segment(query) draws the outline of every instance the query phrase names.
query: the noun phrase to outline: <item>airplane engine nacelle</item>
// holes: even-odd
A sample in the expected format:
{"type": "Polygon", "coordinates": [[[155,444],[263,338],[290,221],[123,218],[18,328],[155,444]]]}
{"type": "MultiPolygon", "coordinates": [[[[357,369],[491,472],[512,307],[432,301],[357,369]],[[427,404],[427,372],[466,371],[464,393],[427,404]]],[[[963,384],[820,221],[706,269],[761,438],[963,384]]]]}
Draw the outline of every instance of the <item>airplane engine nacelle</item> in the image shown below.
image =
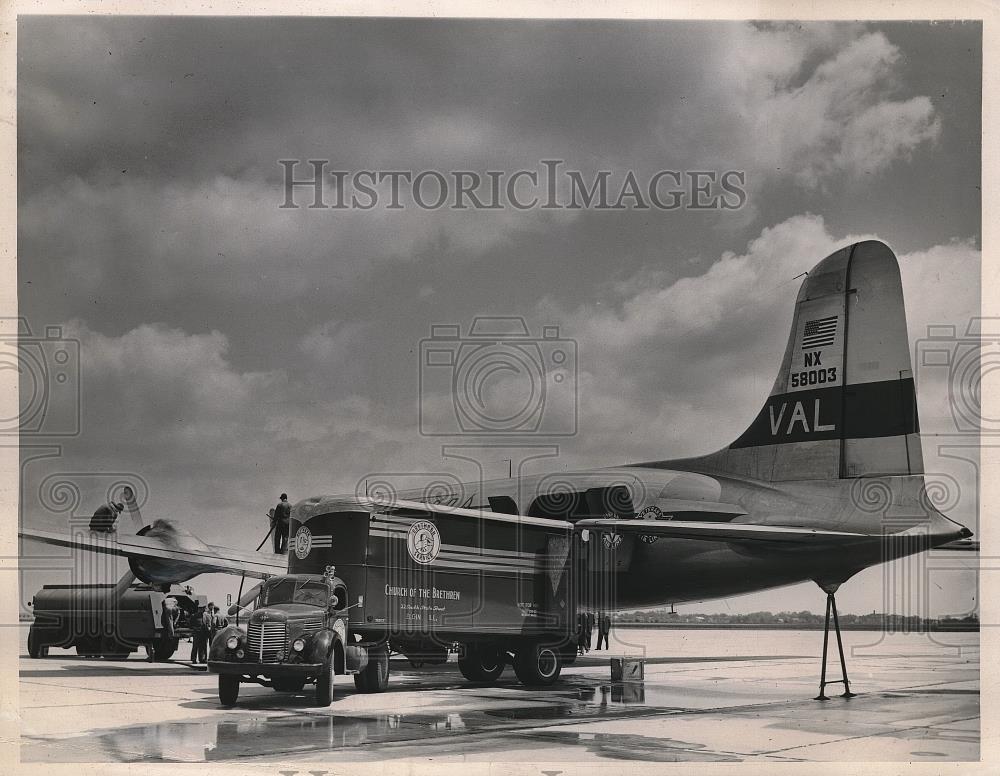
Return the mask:
{"type": "MultiPolygon", "coordinates": [[[[174,584],[184,582],[206,571],[203,565],[195,563],[189,563],[182,560],[172,560],[128,557],[129,567],[137,578],[148,584],[174,584]]],[[[157,539],[172,548],[182,552],[187,551],[200,554],[210,554],[211,550],[205,543],[185,529],[169,521],[160,519],[141,529],[136,535],[157,539]]]]}

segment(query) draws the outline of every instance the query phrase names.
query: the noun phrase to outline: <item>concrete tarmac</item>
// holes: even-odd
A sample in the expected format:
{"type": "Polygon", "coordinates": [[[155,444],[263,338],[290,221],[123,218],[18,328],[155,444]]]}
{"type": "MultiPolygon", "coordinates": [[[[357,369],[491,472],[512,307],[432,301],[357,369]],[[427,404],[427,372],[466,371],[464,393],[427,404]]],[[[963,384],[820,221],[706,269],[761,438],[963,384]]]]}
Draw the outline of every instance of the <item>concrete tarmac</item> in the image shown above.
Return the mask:
{"type": "MultiPolygon", "coordinates": [[[[218,703],[216,677],[179,660],[153,665],[135,656],[122,662],[85,658],[54,648],[47,659],[32,660],[22,653],[20,665],[21,752],[22,762],[300,762],[414,762],[777,761],[971,761],[979,758],[980,728],[978,634],[914,634],[885,638],[869,632],[845,632],[854,699],[841,698],[842,685],[828,686],[829,701],[816,701],[822,632],[778,634],[759,644],[743,630],[712,631],[713,649],[695,656],[680,648],[647,655],[644,682],[612,683],[607,653],[594,653],[565,670],[558,684],[544,690],[521,687],[509,668],[495,687],[475,687],[464,681],[454,664],[415,669],[402,659],[392,659],[390,688],[382,694],[358,694],[350,677],[337,677],[334,702],[326,709],[313,706],[311,687],[298,694],[279,693],[257,685],[242,685],[238,707],[223,710],[218,703]],[[776,651],[776,642],[793,648],[776,651]]],[[[829,679],[840,676],[832,637],[829,679]]],[[[183,643],[179,652],[186,656],[191,645],[183,643]]]]}

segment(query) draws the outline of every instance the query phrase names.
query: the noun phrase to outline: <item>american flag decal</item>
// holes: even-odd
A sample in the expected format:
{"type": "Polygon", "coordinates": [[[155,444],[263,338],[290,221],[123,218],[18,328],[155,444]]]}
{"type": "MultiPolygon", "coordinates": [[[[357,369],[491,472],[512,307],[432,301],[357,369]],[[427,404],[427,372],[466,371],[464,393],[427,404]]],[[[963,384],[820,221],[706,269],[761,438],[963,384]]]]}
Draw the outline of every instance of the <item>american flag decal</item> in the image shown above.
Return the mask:
{"type": "Polygon", "coordinates": [[[813,349],[831,345],[836,338],[838,315],[808,321],[805,325],[802,340],[802,349],[813,349]]]}

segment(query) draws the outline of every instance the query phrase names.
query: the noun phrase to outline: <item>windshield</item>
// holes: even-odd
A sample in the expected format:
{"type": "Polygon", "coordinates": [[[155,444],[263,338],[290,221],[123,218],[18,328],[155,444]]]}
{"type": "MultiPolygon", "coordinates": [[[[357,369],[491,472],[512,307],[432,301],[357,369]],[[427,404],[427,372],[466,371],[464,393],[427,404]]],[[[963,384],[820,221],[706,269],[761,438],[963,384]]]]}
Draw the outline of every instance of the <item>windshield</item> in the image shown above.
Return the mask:
{"type": "Polygon", "coordinates": [[[297,603],[323,607],[327,606],[328,594],[327,585],[323,582],[285,578],[276,581],[263,589],[261,597],[261,606],[267,606],[286,603],[297,603]]]}

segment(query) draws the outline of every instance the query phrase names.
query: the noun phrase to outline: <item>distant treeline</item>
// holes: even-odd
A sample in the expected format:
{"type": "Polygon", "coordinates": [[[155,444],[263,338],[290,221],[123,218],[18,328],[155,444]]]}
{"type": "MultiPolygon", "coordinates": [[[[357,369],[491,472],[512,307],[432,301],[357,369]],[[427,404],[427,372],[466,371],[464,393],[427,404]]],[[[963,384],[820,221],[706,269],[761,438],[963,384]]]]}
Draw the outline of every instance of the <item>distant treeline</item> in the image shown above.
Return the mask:
{"type": "MultiPolygon", "coordinates": [[[[676,613],[665,610],[619,613],[615,618],[616,625],[691,628],[823,629],[825,616],[808,611],[774,613],[766,611],[743,614],[720,613],[712,614],[690,613],[676,613]]],[[[841,628],[847,630],[872,630],[896,632],[957,631],[979,631],[979,620],[976,613],[959,618],[947,616],[938,618],[927,618],[880,613],[857,614],[841,613],[839,617],[841,628]]]]}

